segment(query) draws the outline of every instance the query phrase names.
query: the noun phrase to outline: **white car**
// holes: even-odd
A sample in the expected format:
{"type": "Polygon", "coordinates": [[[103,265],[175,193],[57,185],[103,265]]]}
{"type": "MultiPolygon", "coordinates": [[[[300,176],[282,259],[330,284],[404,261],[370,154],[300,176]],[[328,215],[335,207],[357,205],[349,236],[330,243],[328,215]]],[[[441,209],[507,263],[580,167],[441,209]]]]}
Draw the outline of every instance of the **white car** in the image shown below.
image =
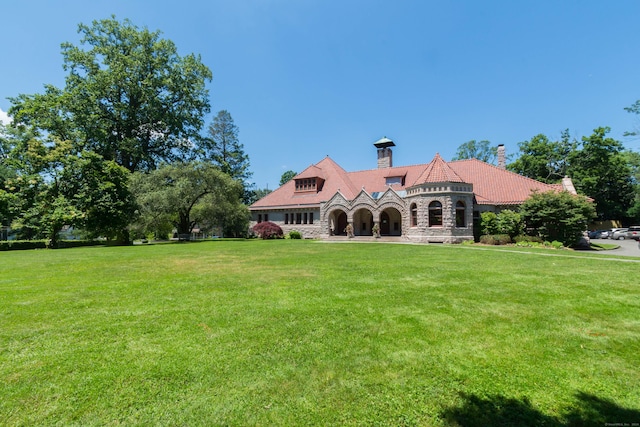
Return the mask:
{"type": "Polygon", "coordinates": [[[623,240],[627,238],[627,234],[628,230],[627,228],[618,228],[610,230],[610,238],[614,240],[623,240]]]}

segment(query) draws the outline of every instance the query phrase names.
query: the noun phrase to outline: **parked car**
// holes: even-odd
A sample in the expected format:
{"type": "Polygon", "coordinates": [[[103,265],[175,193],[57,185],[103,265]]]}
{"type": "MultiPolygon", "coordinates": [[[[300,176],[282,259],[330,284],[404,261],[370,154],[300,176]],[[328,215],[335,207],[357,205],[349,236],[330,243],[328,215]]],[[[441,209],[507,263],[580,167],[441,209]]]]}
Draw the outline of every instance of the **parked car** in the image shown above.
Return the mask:
{"type": "Polygon", "coordinates": [[[631,226],[630,228],[629,226],[627,233],[627,237],[635,240],[639,240],[640,242],[640,226],[631,226]]]}
{"type": "Polygon", "coordinates": [[[609,231],[607,230],[593,230],[588,233],[590,239],[605,239],[609,237],[609,231]]]}
{"type": "Polygon", "coordinates": [[[617,228],[615,229],[611,229],[610,232],[610,238],[614,240],[623,240],[627,238],[628,229],[626,228],[617,228]]]}

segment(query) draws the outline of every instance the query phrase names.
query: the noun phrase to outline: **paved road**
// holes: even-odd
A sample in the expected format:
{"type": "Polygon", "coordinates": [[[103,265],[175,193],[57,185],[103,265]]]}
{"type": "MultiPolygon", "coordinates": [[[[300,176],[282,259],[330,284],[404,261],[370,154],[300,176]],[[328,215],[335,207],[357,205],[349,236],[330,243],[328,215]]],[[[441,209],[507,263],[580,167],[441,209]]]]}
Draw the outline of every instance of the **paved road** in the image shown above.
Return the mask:
{"type": "Polygon", "coordinates": [[[616,244],[620,245],[620,248],[608,251],[599,252],[599,253],[620,256],[631,256],[640,257],[640,250],[638,247],[638,241],[630,239],[621,240],[601,239],[590,239],[594,243],[616,244]]]}

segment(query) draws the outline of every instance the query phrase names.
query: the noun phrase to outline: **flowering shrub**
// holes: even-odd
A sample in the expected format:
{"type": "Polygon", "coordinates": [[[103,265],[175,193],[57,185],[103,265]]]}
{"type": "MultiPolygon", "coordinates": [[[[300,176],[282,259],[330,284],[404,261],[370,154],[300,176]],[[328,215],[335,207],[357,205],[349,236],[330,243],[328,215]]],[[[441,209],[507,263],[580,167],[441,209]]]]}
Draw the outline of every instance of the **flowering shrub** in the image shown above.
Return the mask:
{"type": "Polygon", "coordinates": [[[252,229],[253,232],[263,239],[270,239],[283,238],[283,231],[280,226],[272,222],[268,221],[264,221],[255,225],[252,229]]]}

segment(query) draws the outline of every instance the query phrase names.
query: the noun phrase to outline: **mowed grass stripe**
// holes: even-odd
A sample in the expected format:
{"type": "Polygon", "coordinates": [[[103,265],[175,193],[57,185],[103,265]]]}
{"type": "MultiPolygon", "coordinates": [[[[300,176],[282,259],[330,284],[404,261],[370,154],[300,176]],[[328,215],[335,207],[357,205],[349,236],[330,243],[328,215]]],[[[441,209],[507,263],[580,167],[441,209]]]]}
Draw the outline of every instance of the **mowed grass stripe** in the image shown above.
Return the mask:
{"type": "Polygon", "coordinates": [[[198,243],[0,253],[0,380],[3,384],[0,402],[0,425],[367,425],[447,425],[475,414],[461,410],[490,398],[524,405],[529,422],[567,422],[590,408],[585,401],[608,402],[618,413],[635,415],[639,408],[640,303],[636,263],[594,262],[591,258],[547,257],[530,254],[471,250],[458,246],[371,244],[324,244],[306,241],[221,241],[198,243]]]}

